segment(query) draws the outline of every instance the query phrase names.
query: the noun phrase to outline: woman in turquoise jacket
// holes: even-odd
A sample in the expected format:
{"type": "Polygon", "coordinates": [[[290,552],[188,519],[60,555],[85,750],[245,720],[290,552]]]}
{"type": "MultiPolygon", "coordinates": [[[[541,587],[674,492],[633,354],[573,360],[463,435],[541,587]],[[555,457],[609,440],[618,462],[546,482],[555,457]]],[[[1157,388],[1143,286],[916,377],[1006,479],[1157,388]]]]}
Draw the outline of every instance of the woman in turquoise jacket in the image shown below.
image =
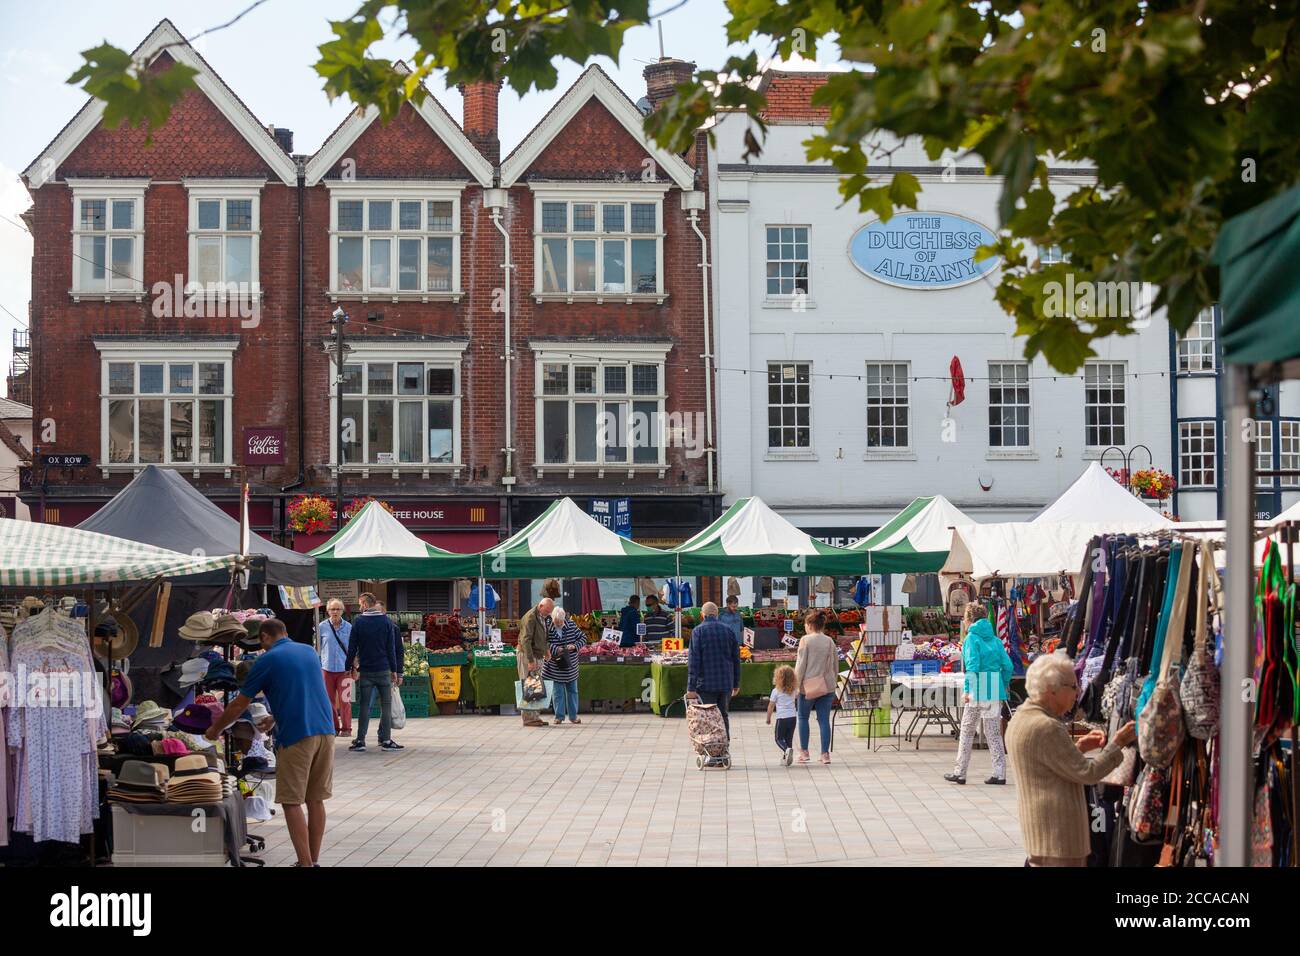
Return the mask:
{"type": "Polygon", "coordinates": [[[972,601],[965,612],[970,625],[962,644],[964,679],[963,711],[961,720],[959,748],[954,773],[944,775],[945,780],[964,785],[978,723],[982,723],[985,738],[992,755],[993,773],[984,783],[1002,786],[1006,781],[1006,752],[1001,733],[1002,703],[1008,699],[1009,682],[1013,673],[1013,663],[989,622],[984,607],[972,601]]]}

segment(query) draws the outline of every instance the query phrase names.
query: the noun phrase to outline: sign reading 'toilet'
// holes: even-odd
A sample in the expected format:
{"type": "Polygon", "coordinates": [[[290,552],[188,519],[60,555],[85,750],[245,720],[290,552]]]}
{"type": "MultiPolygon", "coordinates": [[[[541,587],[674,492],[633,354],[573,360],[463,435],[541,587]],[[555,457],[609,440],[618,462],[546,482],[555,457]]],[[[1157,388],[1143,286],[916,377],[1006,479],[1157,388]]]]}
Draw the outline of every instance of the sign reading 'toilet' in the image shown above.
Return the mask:
{"type": "Polygon", "coordinates": [[[983,225],[954,214],[935,212],[896,214],[887,222],[877,220],[859,229],[850,240],[849,255],[855,266],[873,279],[897,287],[925,290],[947,289],[967,284],[991,273],[999,265],[1000,257],[975,260],[977,247],[995,242],[995,235],[983,225]]]}

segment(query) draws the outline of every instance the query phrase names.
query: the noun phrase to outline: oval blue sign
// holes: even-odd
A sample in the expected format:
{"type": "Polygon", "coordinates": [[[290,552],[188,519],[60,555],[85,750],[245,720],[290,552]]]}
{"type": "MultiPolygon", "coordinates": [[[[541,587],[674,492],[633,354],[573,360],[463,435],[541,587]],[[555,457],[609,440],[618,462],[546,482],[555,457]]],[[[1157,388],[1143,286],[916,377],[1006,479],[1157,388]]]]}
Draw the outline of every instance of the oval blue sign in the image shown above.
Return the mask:
{"type": "Polygon", "coordinates": [[[849,252],[851,260],[865,274],[878,281],[898,287],[929,290],[953,288],[980,279],[998,266],[1000,256],[975,261],[975,251],[979,246],[993,243],[997,237],[985,226],[957,215],[937,212],[897,214],[887,222],[875,221],[859,229],[850,240],[849,252]]]}

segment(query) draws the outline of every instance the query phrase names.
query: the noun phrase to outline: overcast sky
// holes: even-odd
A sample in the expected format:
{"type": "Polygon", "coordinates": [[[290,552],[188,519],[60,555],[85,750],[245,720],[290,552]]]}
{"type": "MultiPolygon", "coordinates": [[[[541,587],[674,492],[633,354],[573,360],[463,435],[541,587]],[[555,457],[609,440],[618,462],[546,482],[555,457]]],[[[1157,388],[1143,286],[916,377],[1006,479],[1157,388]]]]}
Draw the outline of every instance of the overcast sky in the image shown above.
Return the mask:
{"type": "MultiPolygon", "coordinates": [[[[64,81],[83,63],[80,53],[106,40],[123,49],[132,50],[162,18],[169,18],[186,37],[225,22],[247,7],[252,0],[207,0],[203,4],[133,0],[47,0],[35,6],[28,0],[0,0],[0,226],[0,388],[8,365],[14,316],[26,324],[30,285],[31,239],[16,222],[31,200],[18,177],[84,103],[87,95],[64,81]]],[[[262,123],[290,128],[295,133],[295,153],[313,153],[349,110],[348,101],[329,102],[313,69],[318,45],[331,37],[326,20],[346,18],[357,9],[357,0],[269,0],[234,25],[196,41],[195,46],[262,123]]],[[[712,68],[721,65],[729,51],[724,42],[726,13],[722,0],[692,0],[662,18],[666,53],[712,68]]],[[[564,64],[556,89],[530,94],[525,105],[510,89],[502,92],[500,114],[503,155],[518,143],[580,73],[578,65],[564,64]]],[[[657,29],[646,27],[629,30],[620,63],[597,60],[635,101],[645,94],[641,69],[660,55],[657,29]]],[[[454,117],[461,118],[461,96],[436,79],[430,88],[454,117]]],[[[394,60],[409,52],[412,46],[390,41],[375,51],[394,60]]],[[[654,0],[651,11],[675,6],[675,0],[654,0]]],[[[757,46],[760,57],[771,53],[770,44],[757,46]]]]}

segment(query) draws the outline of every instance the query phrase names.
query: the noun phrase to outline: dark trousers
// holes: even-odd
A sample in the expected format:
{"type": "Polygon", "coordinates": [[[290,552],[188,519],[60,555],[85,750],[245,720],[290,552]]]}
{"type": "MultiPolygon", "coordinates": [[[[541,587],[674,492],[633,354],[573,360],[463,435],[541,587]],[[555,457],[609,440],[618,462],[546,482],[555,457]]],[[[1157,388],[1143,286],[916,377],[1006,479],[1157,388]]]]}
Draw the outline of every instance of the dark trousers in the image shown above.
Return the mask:
{"type": "Polygon", "coordinates": [[[723,718],[728,737],[730,737],[729,712],[728,708],[731,695],[731,690],[715,691],[702,690],[697,692],[701,702],[705,704],[713,704],[717,706],[723,718]]]}
{"type": "Polygon", "coordinates": [[[378,694],[380,707],[379,743],[389,740],[391,736],[392,698],[392,677],[390,672],[383,672],[361,672],[358,683],[359,693],[358,724],[357,740],[364,741],[367,734],[374,692],[378,694]]]}
{"type": "Polygon", "coordinates": [[[775,740],[778,746],[783,752],[793,746],[793,741],[797,723],[797,717],[790,717],[786,718],[777,718],[775,722],[775,740]]]}

